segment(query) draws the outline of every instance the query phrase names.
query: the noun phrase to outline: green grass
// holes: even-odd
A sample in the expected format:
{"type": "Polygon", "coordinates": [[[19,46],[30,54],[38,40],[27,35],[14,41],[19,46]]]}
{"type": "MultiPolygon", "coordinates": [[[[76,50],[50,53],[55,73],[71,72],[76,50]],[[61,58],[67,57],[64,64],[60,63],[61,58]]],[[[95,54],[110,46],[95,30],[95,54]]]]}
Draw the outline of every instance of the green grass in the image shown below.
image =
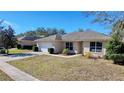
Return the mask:
{"type": "Polygon", "coordinates": [[[18,68],[27,73],[28,73],[41,80],[124,80],[124,70],[123,66],[119,66],[119,65],[112,64],[112,61],[111,61],[100,59],[97,60],[87,59],[81,56],[72,58],[63,58],[50,56],[42,55],[40,56],[38,56],[25,59],[8,62],[10,64],[18,68]]]}
{"type": "Polygon", "coordinates": [[[0,70],[0,81],[12,81],[12,79],[10,77],[0,70]]]}
{"type": "Polygon", "coordinates": [[[20,53],[31,52],[32,50],[20,49],[10,49],[9,52],[9,54],[16,54],[20,53]]]}

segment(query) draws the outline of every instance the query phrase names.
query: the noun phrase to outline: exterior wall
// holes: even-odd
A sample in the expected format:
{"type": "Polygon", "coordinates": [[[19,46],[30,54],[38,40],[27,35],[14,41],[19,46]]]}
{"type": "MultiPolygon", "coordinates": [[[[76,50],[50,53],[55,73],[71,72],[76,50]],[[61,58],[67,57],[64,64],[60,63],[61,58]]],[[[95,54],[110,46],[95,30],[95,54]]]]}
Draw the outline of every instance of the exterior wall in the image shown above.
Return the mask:
{"type": "Polygon", "coordinates": [[[78,53],[82,53],[82,41],[80,42],[78,42],[78,53]]]}
{"type": "Polygon", "coordinates": [[[76,55],[77,53],[81,53],[81,42],[73,42],[74,53],[75,51],[76,55]]]}
{"type": "Polygon", "coordinates": [[[17,44],[21,44],[22,46],[27,45],[35,45],[36,43],[34,41],[22,40],[17,42],[19,43],[17,44]]]}
{"type": "Polygon", "coordinates": [[[77,42],[73,42],[73,48],[75,54],[76,52],[76,55],[79,51],[78,47],[78,43],[77,42]]]}
{"type": "Polygon", "coordinates": [[[64,48],[63,42],[59,41],[61,42],[57,41],[52,44],[55,46],[55,53],[62,53],[62,52],[64,48]]]}
{"type": "MultiPolygon", "coordinates": [[[[102,48],[102,52],[91,52],[94,56],[101,56],[101,57],[105,55],[106,54],[106,50],[105,46],[106,42],[101,42],[103,43],[102,46],[103,44],[102,48]]],[[[83,50],[83,55],[86,55],[87,52],[90,52],[90,46],[90,42],[83,42],[82,48],[83,50]]]]}
{"type": "Polygon", "coordinates": [[[83,50],[83,55],[86,55],[87,52],[91,52],[89,51],[90,43],[91,42],[83,42],[82,48],[83,50]]]}

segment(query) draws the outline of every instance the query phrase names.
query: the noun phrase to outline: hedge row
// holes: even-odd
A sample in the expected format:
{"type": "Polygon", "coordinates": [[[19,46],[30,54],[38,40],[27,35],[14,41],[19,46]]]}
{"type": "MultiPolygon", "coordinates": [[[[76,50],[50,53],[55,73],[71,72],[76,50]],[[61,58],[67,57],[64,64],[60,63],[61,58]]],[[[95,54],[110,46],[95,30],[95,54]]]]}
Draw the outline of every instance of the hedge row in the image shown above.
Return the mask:
{"type": "Polygon", "coordinates": [[[32,46],[24,46],[22,47],[19,43],[17,46],[17,49],[27,49],[35,51],[38,51],[38,47],[36,45],[32,46]]]}

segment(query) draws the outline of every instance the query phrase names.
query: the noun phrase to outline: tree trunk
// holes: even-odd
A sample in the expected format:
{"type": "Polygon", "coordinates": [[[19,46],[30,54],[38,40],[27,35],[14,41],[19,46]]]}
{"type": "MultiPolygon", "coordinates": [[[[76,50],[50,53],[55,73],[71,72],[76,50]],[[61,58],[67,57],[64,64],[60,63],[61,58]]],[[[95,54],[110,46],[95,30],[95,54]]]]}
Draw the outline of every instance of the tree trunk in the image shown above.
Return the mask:
{"type": "Polygon", "coordinates": [[[6,51],[7,49],[7,56],[9,53],[9,51],[7,47],[6,51]]]}

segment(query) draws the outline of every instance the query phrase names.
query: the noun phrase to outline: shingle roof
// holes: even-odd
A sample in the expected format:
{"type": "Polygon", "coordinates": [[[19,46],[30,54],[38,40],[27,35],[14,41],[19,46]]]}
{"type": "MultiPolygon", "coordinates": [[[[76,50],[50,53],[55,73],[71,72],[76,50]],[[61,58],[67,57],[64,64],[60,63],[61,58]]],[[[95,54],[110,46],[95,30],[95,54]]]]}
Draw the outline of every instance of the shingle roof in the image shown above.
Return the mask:
{"type": "Polygon", "coordinates": [[[62,40],[62,39],[61,35],[57,34],[56,35],[52,35],[44,38],[38,39],[35,41],[51,41],[62,40]]]}
{"type": "Polygon", "coordinates": [[[33,41],[42,37],[32,36],[25,36],[18,39],[19,40],[28,40],[33,41]]]}
{"type": "Polygon", "coordinates": [[[105,41],[109,39],[109,36],[106,35],[101,33],[89,30],[88,31],[80,32],[73,32],[62,36],[57,34],[58,35],[54,35],[43,38],[36,40],[37,41],[53,41],[57,40],[68,41],[91,41],[96,40],[105,41]]]}
{"type": "Polygon", "coordinates": [[[109,38],[110,37],[106,35],[101,33],[90,30],[86,30],[88,31],[80,32],[75,32],[68,34],[64,35],[62,39],[64,41],[87,41],[100,40],[105,41],[103,40],[108,40],[109,38]]]}

